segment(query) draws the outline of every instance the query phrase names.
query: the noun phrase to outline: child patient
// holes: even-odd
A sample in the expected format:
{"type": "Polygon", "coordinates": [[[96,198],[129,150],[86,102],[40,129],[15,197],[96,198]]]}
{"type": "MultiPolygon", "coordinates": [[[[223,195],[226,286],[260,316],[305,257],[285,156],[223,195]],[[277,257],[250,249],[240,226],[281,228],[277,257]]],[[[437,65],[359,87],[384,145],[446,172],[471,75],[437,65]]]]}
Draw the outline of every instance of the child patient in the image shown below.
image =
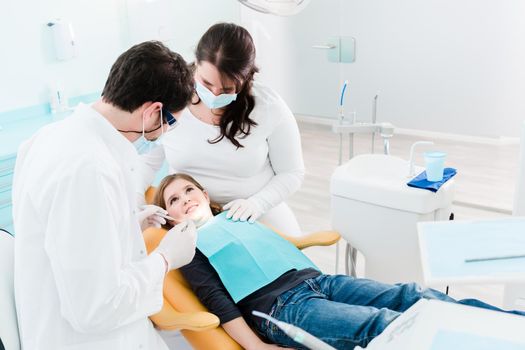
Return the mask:
{"type": "MultiPolygon", "coordinates": [[[[218,316],[225,331],[245,349],[272,349],[278,346],[265,343],[260,338],[272,344],[302,349],[303,347],[267,321],[252,316],[252,310],[262,311],[279,320],[296,325],[338,349],[352,349],[357,345],[364,347],[404,311],[422,298],[439,300],[501,311],[497,308],[475,299],[456,300],[436,290],[422,288],[415,283],[390,285],[371,280],[342,275],[324,275],[296,248],[269,229],[258,223],[233,222],[220,213],[222,208],[210,202],[208,194],[193,178],[185,174],[175,174],[165,177],[159,186],[153,203],[165,209],[174,220],[165,224],[169,227],[187,219],[192,219],[199,228],[197,250],[193,261],[180,269],[199,299],[210,311],[218,316]],[[261,271],[251,269],[251,261],[267,264],[261,271]]],[[[521,315],[525,313],[517,311],[510,312],[521,315]]]]}

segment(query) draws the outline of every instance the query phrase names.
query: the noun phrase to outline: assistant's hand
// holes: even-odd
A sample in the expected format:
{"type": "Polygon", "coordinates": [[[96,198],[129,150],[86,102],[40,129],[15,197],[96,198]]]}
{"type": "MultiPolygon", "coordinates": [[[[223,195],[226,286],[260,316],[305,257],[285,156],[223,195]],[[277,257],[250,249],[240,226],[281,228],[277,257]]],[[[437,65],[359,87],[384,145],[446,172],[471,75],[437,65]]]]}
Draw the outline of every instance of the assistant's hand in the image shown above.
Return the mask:
{"type": "Polygon", "coordinates": [[[158,206],[154,205],[145,205],[136,213],[136,217],[141,227],[142,231],[146,229],[151,226],[159,228],[167,221],[159,215],[166,215],[168,214],[166,210],[158,206]]]}
{"type": "Polygon", "coordinates": [[[190,263],[194,257],[197,237],[195,224],[190,220],[181,223],[175,226],[170,230],[166,234],[161,241],[158,246],[154,251],[162,255],[168,263],[168,270],[176,269],[190,263]]]}
{"type": "Polygon", "coordinates": [[[247,219],[249,223],[254,223],[263,213],[262,209],[252,200],[248,199],[236,199],[226,204],[222,209],[229,209],[226,218],[230,218],[234,221],[247,221],[247,219]]]}

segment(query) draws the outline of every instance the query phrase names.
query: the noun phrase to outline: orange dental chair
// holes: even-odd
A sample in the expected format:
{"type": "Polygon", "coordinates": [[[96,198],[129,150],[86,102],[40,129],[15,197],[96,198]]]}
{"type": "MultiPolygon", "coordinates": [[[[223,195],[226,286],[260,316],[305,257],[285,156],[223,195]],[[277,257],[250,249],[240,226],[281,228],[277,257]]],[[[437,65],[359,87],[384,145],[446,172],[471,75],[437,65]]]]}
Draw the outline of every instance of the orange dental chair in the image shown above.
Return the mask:
{"type": "MultiPolygon", "coordinates": [[[[182,275],[178,270],[171,270],[166,277],[163,286],[164,302],[161,311],[149,317],[158,329],[171,330],[180,329],[182,334],[195,350],[234,350],[243,349],[219,325],[218,317],[208,312],[204,305],[199,301],[182,275]]],[[[289,237],[278,232],[282,236],[301,249],[313,246],[328,246],[337,242],[341,236],[336,231],[322,231],[299,237],[289,237]]],[[[143,232],[148,254],[155,249],[167,231],[161,228],[149,228],[143,232]]],[[[151,186],[146,192],[146,202],[151,204],[156,189],[151,186]]]]}

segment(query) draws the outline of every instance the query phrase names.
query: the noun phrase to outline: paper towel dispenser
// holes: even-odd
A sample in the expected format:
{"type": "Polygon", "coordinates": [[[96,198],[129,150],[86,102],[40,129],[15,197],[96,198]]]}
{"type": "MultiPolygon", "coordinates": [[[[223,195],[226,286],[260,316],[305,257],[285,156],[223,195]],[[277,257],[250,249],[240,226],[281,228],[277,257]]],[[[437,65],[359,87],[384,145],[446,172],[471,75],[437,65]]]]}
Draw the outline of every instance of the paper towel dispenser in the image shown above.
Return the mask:
{"type": "Polygon", "coordinates": [[[51,29],[55,52],[57,60],[68,60],[76,57],[76,44],[74,39],[74,35],[71,23],[68,21],[64,21],[60,19],[57,19],[53,21],[46,24],[51,29]]]}

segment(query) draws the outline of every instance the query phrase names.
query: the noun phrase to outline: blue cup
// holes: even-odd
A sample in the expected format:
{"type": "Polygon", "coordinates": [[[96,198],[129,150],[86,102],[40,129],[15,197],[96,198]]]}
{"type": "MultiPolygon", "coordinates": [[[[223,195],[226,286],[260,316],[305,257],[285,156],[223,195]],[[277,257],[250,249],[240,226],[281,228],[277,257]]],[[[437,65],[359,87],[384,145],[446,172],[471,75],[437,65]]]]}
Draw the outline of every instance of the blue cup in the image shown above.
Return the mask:
{"type": "Polygon", "coordinates": [[[433,182],[441,181],[443,178],[444,168],[444,164],[446,153],[442,152],[424,152],[424,157],[426,169],[427,180],[433,182]]]}

